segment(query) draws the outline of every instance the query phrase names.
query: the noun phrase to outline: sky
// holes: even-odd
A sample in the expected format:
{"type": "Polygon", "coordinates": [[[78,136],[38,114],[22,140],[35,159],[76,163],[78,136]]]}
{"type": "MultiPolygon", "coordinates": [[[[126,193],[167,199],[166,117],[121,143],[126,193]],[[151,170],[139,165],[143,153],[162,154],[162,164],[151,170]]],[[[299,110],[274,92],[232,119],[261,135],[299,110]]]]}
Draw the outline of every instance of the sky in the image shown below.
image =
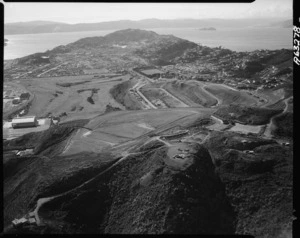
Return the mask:
{"type": "Polygon", "coordinates": [[[42,3],[4,3],[4,11],[5,23],[33,21],[40,20],[61,22],[73,24],[80,23],[86,23],[112,21],[119,20],[139,20],[152,18],[163,19],[181,19],[222,18],[232,19],[247,18],[263,18],[274,17],[292,19],[293,0],[257,0],[252,3],[42,3]]]}

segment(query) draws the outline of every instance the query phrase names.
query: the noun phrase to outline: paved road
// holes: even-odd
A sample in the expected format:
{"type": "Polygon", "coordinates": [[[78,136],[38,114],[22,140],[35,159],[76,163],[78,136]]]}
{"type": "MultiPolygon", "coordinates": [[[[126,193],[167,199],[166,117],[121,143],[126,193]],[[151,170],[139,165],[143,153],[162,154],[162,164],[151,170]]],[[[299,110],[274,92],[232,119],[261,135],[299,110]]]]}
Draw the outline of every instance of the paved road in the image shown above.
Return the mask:
{"type": "Polygon", "coordinates": [[[222,101],[217,97],[213,94],[206,90],[205,86],[202,86],[202,89],[208,94],[212,97],[216,99],[217,100],[217,104],[213,106],[210,107],[216,107],[222,104],[222,101]]]}
{"type": "Polygon", "coordinates": [[[269,138],[273,138],[273,134],[272,136],[271,132],[275,126],[273,121],[274,119],[275,118],[286,112],[287,112],[288,108],[288,101],[292,96],[288,98],[287,97],[284,101],[285,103],[285,107],[283,111],[283,112],[280,113],[273,116],[270,120],[270,121],[266,126],[265,133],[264,131],[263,135],[269,138]]]}
{"type": "MultiPolygon", "coordinates": [[[[213,98],[217,100],[217,104],[213,106],[211,106],[211,108],[216,107],[222,104],[222,101],[217,97],[213,94],[206,90],[205,87],[208,86],[208,85],[198,81],[194,80],[190,80],[190,81],[195,82],[209,95],[213,98]]],[[[220,83],[219,85],[221,85],[220,83]]]]}
{"type": "Polygon", "coordinates": [[[64,64],[66,64],[66,62],[63,63],[57,66],[45,71],[38,75],[36,76],[39,77],[44,74],[57,68],[64,64]]]}
{"type": "Polygon", "coordinates": [[[56,198],[58,198],[66,195],[82,187],[95,180],[108,171],[123,161],[129,157],[127,156],[133,155],[140,154],[144,152],[132,153],[128,153],[127,150],[124,154],[123,152],[123,157],[116,162],[108,168],[101,172],[97,175],[78,186],[72,189],[62,193],[58,194],[54,196],[47,197],[38,199],[36,208],[35,209],[33,212],[37,223],[37,225],[39,225],[41,224],[41,220],[38,214],[40,208],[46,203],[56,198]]]}

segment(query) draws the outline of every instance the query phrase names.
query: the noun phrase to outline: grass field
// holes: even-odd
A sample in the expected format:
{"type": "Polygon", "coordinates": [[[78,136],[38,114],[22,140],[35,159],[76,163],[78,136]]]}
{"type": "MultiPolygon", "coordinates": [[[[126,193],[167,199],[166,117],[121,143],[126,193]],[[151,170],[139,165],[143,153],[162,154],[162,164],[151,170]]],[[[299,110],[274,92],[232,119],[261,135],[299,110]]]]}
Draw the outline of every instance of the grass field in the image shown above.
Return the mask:
{"type": "Polygon", "coordinates": [[[98,152],[105,148],[105,147],[117,145],[123,142],[130,141],[144,135],[149,132],[156,131],[159,133],[178,124],[178,120],[182,120],[181,126],[202,115],[207,115],[213,113],[210,111],[204,110],[200,108],[182,108],[178,109],[164,109],[140,111],[119,111],[97,116],[89,121],[90,122],[84,126],[92,130],[80,129],[70,140],[70,142],[64,154],[70,154],[77,153],[81,151],[89,151],[98,152]],[[187,117],[191,119],[181,119],[187,117]]]}
{"type": "Polygon", "coordinates": [[[23,80],[21,83],[31,91],[35,96],[27,114],[42,117],[48,116],[50,112],[53,115],[58,116],[66,113],[67,115],[71,113],[74,117],[76,113],[84,112],[87,114],[95,112],[104,112],[108,104],[116,108],[124,109],[124,107],[113,99],[109,91],[113,86],[121,82],[129,79],[129,75],[113,77],[113,78],[94,79],[85,75],[81,77],[77,76],[71,77],[58,77],[23,80]],[[90,97],[93,100],[89,100],[90,97]]]}

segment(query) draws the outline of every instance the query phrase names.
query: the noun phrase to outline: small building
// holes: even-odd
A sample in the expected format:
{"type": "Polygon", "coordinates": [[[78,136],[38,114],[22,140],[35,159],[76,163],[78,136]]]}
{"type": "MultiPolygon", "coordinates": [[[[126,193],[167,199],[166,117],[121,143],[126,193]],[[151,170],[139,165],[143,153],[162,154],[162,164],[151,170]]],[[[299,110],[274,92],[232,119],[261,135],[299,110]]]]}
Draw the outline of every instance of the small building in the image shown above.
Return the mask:
{"type": "Polygon", "coordinates": [[[35,212],[30,212],[29,215],[30,218],[35,217],[35,212]]]}
{"type": "Polygon", "coordinates": [[[12,222],[12,223],[14,227],[18,227],[27,223],[28,223],[28,220],[26,218],[23,218],[19,219],[14,219],[12,222]]]}
{"type": "Polygon", "coordinates": [[[40,63],[50,63],[50,59],[49,56],[41,56],[39,60],[40,63]]]}
{"type": "Polygon", "coordinates": [[[31,117],[26,117],[14,118],[12,121],[12,127],[15,128],[19,128],[34,127],[38,126],[38,122],[36,116],[29,116],[31,117]]]}
{"type": "Polygon", "coordinates": [[[36,219],[34,218],[29,218],[28,220],[29,224],[35,224],[36,223],[36,219]]]}
{"type": "Polygon", "coordinates": [[[20,99],[21,98],[17,97],[12,100],[12,104],[19,104],[20,103],[20,99]]]}

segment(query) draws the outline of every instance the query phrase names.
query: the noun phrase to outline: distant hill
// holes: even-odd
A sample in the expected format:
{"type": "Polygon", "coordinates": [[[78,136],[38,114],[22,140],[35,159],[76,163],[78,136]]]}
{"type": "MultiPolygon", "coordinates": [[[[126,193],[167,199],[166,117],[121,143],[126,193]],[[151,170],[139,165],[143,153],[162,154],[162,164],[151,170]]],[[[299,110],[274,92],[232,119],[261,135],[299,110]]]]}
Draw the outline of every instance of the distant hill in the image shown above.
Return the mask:
{"type": "MultiPolygon", "coordinates": [[[[176,28],[195,27],[193,28],[206,27],[212,25],[218,28],[223,27],[232,28],[245,27],[258,26],[264,24],[275,24],[275,27],[280,22],[284,22],[284,19],[273,18],[267,19],[238,19],[240,20],[232,19],[221,19],[215,18],[213,19],[180,19],[168,20],[152,19],[148,19],[137,21],[125,20],[105,22],[95,23],[86,23],[70,24],[58,22],[44,21],[19,22],[15,23],[9,23],[5,24],[4,29],[5,35],[22,34],[52,33],[57,32],[75,32],[86,31],[109,30],[118,30],[130,28],[167,28],[169,27],[176,28]]],[[[290,24],[288,23],[282,23],[285,24],[290,24]]]]}
{"type": "Polygon", "coordinates": [[[4,25],[11,26],[37,26],[44,25],[59,24],[64,24],[68,25],[65,23],[50,21],[31,21],[27,22],[22,22],[8,23],[4,25]]]}
{"type": "Polygon", "coordinates": [[[133,29],[129,28],[131,29],[126,29],[117,31],[106,35],[105,36],[87,37],[66,45],[67,46],[59,46],[50,51],[51,52],[59,52],[73,49],[90,47],[91,48],[105,45],[109,45],[111,46],[114,44],[127,44],[131,42],[135,42],[146,41],[150,42],[160,38],[160,35],[152,31],[149,31],[137,29],[133,29]]]}
{"type": "Polygon", "coordinates": [[[129,28],[111,33],[104,36],[83,38],[70,44],[58,46],[51,50],[41,53],[37,53],[17,59],[19,63],[32,64],[38,58],[45,55],[52,57],[54,57],[58,54],[62,54],[75,51],[79,49],[85,49],[89,51],[103,47],[106,48],[114,47],[114,45],[128,45],[128,47],[133,54],[150,62],[155,65],[164,65],[171,64],[177,57],[181,57],[187,50],[199,47],[197,44],[171,35],[160,35],[152,31],[148,31],[139,29],[133,29],[129,28]]]}

